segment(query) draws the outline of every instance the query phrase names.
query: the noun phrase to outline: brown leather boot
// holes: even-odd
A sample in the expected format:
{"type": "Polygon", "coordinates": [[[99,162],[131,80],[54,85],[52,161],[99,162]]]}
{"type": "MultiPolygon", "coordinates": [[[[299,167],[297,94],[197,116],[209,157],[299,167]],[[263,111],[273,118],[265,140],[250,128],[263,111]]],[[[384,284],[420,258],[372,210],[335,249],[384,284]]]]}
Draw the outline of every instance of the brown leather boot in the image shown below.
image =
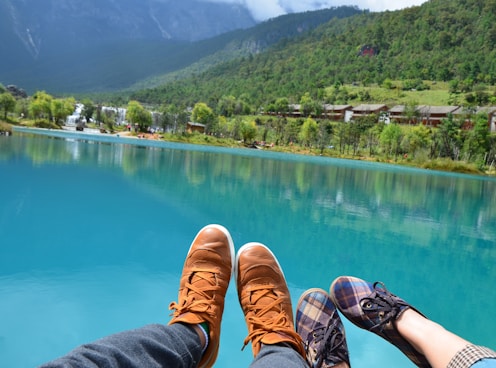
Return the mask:
{"type": "Polygon", "coordinates": [[[245,340],[243,348],[252,340],[252,354],[256,357],[260,351],[262,344],[288,344],[305,358],[302,339],[295,331],[294,327],[292,306],[289,292],[283,272],[277,260],[273,254],[265,245],[258,243],[248,243],[238,251],[236,259],[236,276],[238,296],[245,318],[249,334],[245,340]]]}
{"type": "Polygon", "coordinates": [[[178,302],[172,302],[169,307],[173,311],[173,317],[169,324],[180,323],[195,325],[202,323],[207,323],[209,328],[209,339],[207,347],[197,367],[212,367],[218,355],[222,312],[223,314],[225,296],[232,273],[234,262],[234,247],[232,239],[227,229],[219,225],[208,225],[199,232],[193,241],[185,261],[179,287],[178,302]]]}

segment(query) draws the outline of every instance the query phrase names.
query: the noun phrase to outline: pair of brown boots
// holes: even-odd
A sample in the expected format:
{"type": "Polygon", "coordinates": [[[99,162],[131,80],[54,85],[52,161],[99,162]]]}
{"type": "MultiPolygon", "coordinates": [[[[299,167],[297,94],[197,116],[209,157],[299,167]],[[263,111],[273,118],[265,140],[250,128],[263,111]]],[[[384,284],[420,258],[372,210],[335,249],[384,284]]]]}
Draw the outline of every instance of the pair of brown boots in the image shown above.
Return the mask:
{"type": "Polygon", "coordinates": [[[172,302],[169,308],[174,311],[170,324],[179,323],[194,325],[206,323],[208,327],[208,344],[198,367],[209,367],[213,365],[217,357],[219,347],[221,322],[225,297],[232,274],[235,277],[239,301],[245,316],[248,334],[244,342],[245,347],[251,340],[254,357],[258,354],[262,344],[288,344],[304,357],[305,353],[301,337],[295,332],[290,294],[281,268],[275,256],[265,245],[258,243],[249,243],[240,248],[235,258],[233,241],[227,229],[219,225],[208,225],[198,233],[191,246],[185,261],[179,287],[178,303],[172,302]]]}

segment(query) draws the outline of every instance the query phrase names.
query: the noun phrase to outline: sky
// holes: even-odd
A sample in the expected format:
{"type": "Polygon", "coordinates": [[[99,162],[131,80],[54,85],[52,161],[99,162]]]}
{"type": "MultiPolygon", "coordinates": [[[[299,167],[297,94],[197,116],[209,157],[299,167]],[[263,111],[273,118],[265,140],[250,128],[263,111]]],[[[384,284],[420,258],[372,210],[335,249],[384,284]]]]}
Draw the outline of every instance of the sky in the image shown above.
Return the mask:
{"type": "Polygon", "coordinates": [[[327,8],[337,6],[346,5],[357,6],[361,9],[368,9],[372,11],[399,10],[408,7],[420,5],[427,0],[398,0],[394,1],[388,0],[353,0],[346,2],[342,0],[203,0],[210,2],[225,3],[244,4],[250,11],[256,20],[261,21],[281,15],[294,12],[300,12],[327,8]]]}

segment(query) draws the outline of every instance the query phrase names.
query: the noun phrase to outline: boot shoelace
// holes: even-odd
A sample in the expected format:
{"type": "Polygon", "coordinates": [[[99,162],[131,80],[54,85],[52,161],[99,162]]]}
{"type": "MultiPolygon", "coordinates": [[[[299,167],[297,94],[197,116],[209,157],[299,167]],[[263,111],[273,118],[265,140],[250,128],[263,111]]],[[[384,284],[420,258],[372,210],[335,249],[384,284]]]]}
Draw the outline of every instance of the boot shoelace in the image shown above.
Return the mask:
{"type": "Polygon", "coordinates": [[[373,285],[374,291],[367,297],[361,299],[360,304],[363,311],[376,313],[378,315],[380,322],[370,328],[371,331],[378,329],[382,332],[385,327],[390,321],[394,321],[403,307],[407,307],[409,305],[388,291],[384,284],[381,282],[375,282],[373,285]]]}
{"type": "MultiPolygon", "coordinates": [[[[313,359],[316,362],[315,367],[321,367],[324,360],[334,363],[343,362],[348,361],[345,353],[341,347],[344,341],[344,335],[338,327],[338,320],[331,318],[329,321],[327,326],[322,326],[314,330],[312,334],[314,343],[317,344],[322,341],[326,342],[321,343],[318,349],[312,349],[315,355],[313,359]]],[[[307,342],[306,350],[308,354],[309,347],[307,342]]]]}
{"type": "Polygon", "coordinates": [[[281,307],[283,299],[275,294],[273,290],[275,286],[269,285],[261,285],[251,290],[250,300],[250,304],[246,307],[247,311],[247,323],[253,326],[253,329],[246,338],[242,350],[251,340],[253,345],[259,344],[263,337],[269,332],[281,333],[288,336],[292,330],[288,327],[291,325],[287,315],[281,307]],[[262,302],[258,302],[263,298],[267,298],[262,302]]]}
{"type": "Polygon", "coordinates": [[[215,312],[211,307],[216,291],[220,289],[217,279],[217,274],[214,270],[198,269],[193,269],[191,273],[190,281],[185,284],[180,300],[180,304],[172,302],[168,308],[177,310],[173,314],[176,316],[183,314],[186,312],[201,313],[206,313],[213,317],[215,312]]]}

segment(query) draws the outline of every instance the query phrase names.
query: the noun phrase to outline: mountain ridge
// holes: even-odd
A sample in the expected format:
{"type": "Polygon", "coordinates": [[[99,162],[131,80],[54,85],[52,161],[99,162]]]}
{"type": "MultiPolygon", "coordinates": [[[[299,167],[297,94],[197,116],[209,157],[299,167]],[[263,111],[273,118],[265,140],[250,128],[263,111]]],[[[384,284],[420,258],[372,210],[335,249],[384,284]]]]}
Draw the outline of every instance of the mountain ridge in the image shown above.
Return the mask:
{"type": "MultiPolygon", "coordinates": [[[[13,7],[13,0],[0,0],[0,34],[6,42],[0,45],[0,53],[5,56],[0,59],[0,82],[7,84],[16,84],[28,91],[45,90],[56,93],[69,93],[114,91],[138,85],[155,85],[160,82],[150,82],[150,77],[168,74],[179,71],[186,75],[204,70],[208,66],[240,56],[258,53],[283,38],[289,38],[313,28],[335,17],[346,17],[361,11],[355,7],[343,7],[281,16],[255,25],[248,10],[238,5],[204,3],[197,0],[186,0],[180,5],[174,2],[151,0],[147,2],[148,6],[136,11],[132,6],[125,11],[135,13],[132,18],[121,19],[118,11],[113,8],[116,2],[111,0],[100,2],[92,0],[87,9],[81,10],[78,0],[40,0],[32,11],[41,12],[40,20],[30,22],[30,16],[19,16],[24,10],[23,6],[13,7]],[[166,30],[145,14],[153,7],[176,4],[175,12],[165,16],[170,18],[177,13],[183,13],[183,17],[177,17],[166,30]],[[104,4],[110,4],[106,9],[115,10],[114,16],[99,15],[104,4]],[[210,28],[210,36],[202,39],[198,36],[204,28],[210,28]],[[185,31],[184,35],[171,33],[171,29],[180,29],[185,31]],[[140,29],[144,19],[148,19],[150,23],[140,29]],[[193,8],[190,4],[200,5],[204,8],[193,8]],[[236,17],[245,19],[245,23],[237,21],[236,17]],[[201,19],[203,26],[195,19],[201,19]],[[11,14],[5,22],[6,14],[11,14]],[[114,28],[123,30],[117,33],[114,28]]],[[[23,0],[20,5],[33,4],[33,0],[23,0]]],[[[126,0],[139,7],[135,0],[126,0]]]]}
{"type": "MultiPolygon", "coordinates": [[[[92,57],[99,63],[105,63],[112,59],[111,52],[116,52],[117,56],[114,60],[116,64],[126,54],[126,42],[135,47],[138,40],[149,45],[145,47],[138,46],[137,52],[128,48],[127,53],[146,52],[143,56],[152,58],[152,64],[177,51],[179,45],[184,46],[203,39],[207,39],[232,30],[252,27],[257,24],[247,9],[241,5],[233,4],[208,3],[196,0],[184,0],[180,2],[153,0],[142,2],[138,0],[88,0],[84,2],[76,0],[0,0],[0,34],[2,41],[0,45],[0,81],[7,83],[21,84],[30,90],[41,88],[46,89],[57,87],[54,83],[50,83],[50,75],[57,75],[59,70],[51,65],[64,64],[69,70],[76,64],[75,71],[84,69],[79,64],[92,57]],[[38,76],[42,79],[42,83],[37,83],[38,76]]],[[[135,72],[130,79],[138,79],[144,77],[146,73],[135,72]]],[[[85,72],[91,77],[92,71],[86,68],[85,72]]]]}

